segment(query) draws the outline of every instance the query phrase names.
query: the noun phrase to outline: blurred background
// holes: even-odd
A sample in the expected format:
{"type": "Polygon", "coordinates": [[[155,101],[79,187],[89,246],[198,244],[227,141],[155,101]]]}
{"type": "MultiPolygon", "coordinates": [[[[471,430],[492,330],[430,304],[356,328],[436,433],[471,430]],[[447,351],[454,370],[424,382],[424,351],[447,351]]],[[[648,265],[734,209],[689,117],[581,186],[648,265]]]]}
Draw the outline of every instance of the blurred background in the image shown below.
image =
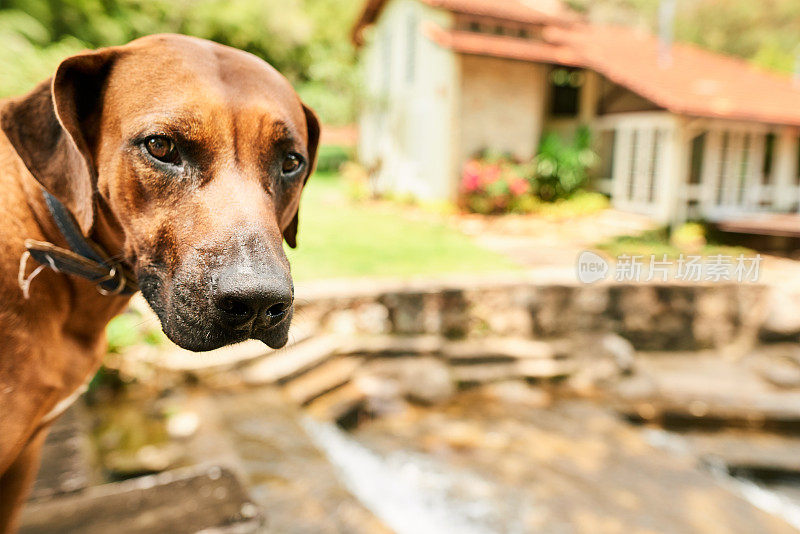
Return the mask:
{"type": "Polygon", "coordinates": [[[0,0],[0,98],[22,94],[51,75],[61,59],[81,50],[121,44],[148,33],[173,32],[196,35],[251,52],[279,68],[324,123],[319,163],[302,200],[298,250],[288,250],[298,293],[289,347],[272,352],[257,341],[195,355],[166,341],[155,316],[140,297],[108,327],[108,356],[86,394],[57,424],[49,437],[38,482],[25,514],[22,532],[528,533],[714,533],[793,532],[800,528],[800,5],[796,0],[308,0],[0,0]]]}

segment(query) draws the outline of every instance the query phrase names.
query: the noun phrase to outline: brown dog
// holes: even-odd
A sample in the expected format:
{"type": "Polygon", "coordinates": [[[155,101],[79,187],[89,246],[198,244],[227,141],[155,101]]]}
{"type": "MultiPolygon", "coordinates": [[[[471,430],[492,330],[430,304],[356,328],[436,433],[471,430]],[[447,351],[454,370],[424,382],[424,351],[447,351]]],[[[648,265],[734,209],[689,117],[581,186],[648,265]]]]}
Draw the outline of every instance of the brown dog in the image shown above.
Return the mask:
{"type": "Polygon", "coordinates": [[[128,297],[114,293],[135,288],[134,276],[169,338],[184,348],[201,352],[254,337],[275,348],[286,344],[293,303],[293,287],[281,240],[295,247],[300,193],[314,165],[320,129],[315,114],[302,104],[286,79],[265,62],[247,53],[199,39],[174,35],[155,35],[125,45],[74,56],[61,63],[53,77],[22,98],[0,102],[0,208],[4,212],[0,232],[0,532],[11,532],[38,465],[38,454],[51,414],[97,370],[105,350],[105,324],[125,307],[128,297]],[[69,252],[76,250],[55,214],[57,204],[68,209],[76,225],[110,264],[109,276],[96,280],[68,274],[69,252]],[[25,250],[44,265],[61,269],[36,269],[25,250]]]}

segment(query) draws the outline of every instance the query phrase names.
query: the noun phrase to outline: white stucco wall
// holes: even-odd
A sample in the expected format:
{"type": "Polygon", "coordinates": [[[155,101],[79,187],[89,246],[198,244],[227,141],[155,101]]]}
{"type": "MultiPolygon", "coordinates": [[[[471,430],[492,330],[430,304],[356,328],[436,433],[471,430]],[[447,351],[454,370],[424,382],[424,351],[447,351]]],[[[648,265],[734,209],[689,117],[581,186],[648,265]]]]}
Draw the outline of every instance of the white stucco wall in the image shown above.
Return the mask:
{"type": "Polygon", "coordinates": [[[461,56],[461,96],[459,108],[459,151],[461,163],[477,152],[487,148],[512,153],[515,157],[525,160],[532,158],[536,152],[544,121],[547,69],[545,65],[487,57],[471,56],[461,56]]]}
{"type": "Polygon", "coordinates": [[[455,55],[430,41],[424,34],[425,23],[432,22],[445,29],[453,25],[452,14],[430,8],[415,0],[394,0],[388,4],[367,36],[367,41],[362,52],[365,87],[360,126],[359,156],[362,162],[374,175],[379,190],[411,194],[420,199],[436,199],[449,198],[453,190],[456,157],[454,153],[453,131],[458,73],[455,55]],[[409,57],[413,49],[413,62],[409,57]]]}

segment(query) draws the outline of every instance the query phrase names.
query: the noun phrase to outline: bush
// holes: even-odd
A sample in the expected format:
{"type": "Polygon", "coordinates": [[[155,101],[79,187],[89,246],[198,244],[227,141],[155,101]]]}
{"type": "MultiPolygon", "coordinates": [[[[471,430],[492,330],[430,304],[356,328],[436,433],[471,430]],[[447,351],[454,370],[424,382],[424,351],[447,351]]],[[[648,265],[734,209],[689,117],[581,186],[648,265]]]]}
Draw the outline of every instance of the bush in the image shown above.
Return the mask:
{"type": "Polygon", "coordinates": [[[534,194],[528,171],[523,166],[516,163],[508,157],[498,156],[489,156],[481,159],[472,159],[465,164],[462,173],[460,197],[460,206],[464,209],[477,213],[488,214],[515,212],[527,213],[534,210],[538,202],[534,194]]]}
{"type": "Polygon", "coordinates": [[[588,128],[580,128],[571,142],[564,141],[559,135],[551,133],[544,136],[537,155],[531,163],[521,163],[506,155],[499,155],[491,152],[467,162],[462,169],[459,205],[462,209],[483,214],[514,213],[530,213],[536,211],[568,212],[572,209],[582,213],[590,213],[606,208],[607,200],[601,195],[585,195],[572,202],[574,196],[586,182],[589,168],[597,163],[598,157],[591,149],[591,137],[588,128]],[[573,205],[565,209],[545,209],[546,204],[569,199],[573,205]]]}
{"type": "Polygon", "coordinates": [[[571,143],[566,142],[562,137],[554,133],[545,134],[541,142],[538,154],[535,159],[536,193],[543,201],[552,201],[561,198],[567,198],[584,185],[588,176],[588,170],[598,162],[598,156],[591,148],[591,135],[588,128],[582,127],[577,132],[571,143]]]}
{"type": "Polygon", "coordinates": [[[319,150],[317,166],[317,170],[321,172],[330,172],[334,173],[339,171],[343,164],[347,163],[353,159],[352,149],[343,146],[335,145],[321,145],[319,150]]]}

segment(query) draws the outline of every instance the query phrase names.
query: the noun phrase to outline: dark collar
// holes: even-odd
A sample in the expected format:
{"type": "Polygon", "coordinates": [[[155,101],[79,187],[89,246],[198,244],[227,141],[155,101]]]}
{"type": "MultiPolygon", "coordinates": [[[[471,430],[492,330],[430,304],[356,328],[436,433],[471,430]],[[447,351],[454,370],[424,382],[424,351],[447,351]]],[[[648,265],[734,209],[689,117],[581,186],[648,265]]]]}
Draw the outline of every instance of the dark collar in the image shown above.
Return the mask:
{"type": "Polygon", "coordinates": [[[69,211],[58,199],[43,189],[43,196],[49,211],[60,232],[68,244],[70,249],[65,249],[48,242],[37,241],[29,239],[24,242],[29,255],[43,266],[49,267],[54,271],[83,277],[97,284],[98,290],[105,295],[130,295],[139,290],[135,275],[121,263],[111,260],[101,247],[84,237],[77,223],[69,211]]]}

